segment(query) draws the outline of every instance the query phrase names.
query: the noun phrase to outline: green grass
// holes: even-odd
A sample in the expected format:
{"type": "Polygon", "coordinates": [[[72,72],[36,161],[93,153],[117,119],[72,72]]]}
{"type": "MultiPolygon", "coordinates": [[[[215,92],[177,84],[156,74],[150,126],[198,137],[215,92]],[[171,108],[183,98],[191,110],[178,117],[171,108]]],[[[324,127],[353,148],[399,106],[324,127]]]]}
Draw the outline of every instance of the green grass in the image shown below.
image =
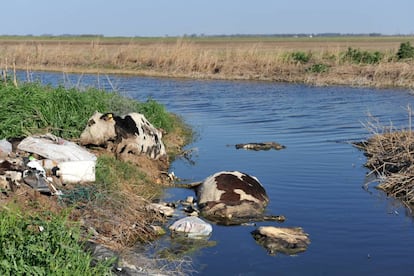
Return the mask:
{"type": "Polygon", "coordinates": [[[91,266],[92,257],[84,251],[82,244],[80,242],[80,230],[79,226],[69,223],[64,215],[55,215],[50,213],[46,213],[33,215],[26,215],[12,208],[2,208],[0,211],[0,275],[110,275],[110,271],[111,261],[103,262],[98,262],[95,266],[91,266]]]}
{"type": "Polygon", "coordinates": [[[0,82],[0,101],[1,105],[0,114],[0,139],[18,137],[23,137],[28,135],[49,132],[61,137],[68,139],[73,138],[78,138],[85,127],[89,118],[95,111],[106,112],[113,112],[117,114],[125,114],[129,112],[139,112],[144,114],[155,126],[170,131],[173,125],[171,116],[166,112],[164,107],[153,100],[149,100],[145,103],[141,103],[131,99],[126,98],[115,92],[108,92],[91,88],[84,91],[80,91],[74,88],[68,89],[61,86],[56,88],[49,86],[45,86],[38,83],[23,83],[16,87],[10,83],[0,82]]]}
{"type": "Polygon", "coordinates": [[[101,155],[98,159],[96,169],[96,188],[98,193],[100,192],[104,193],[109,192],[115,193],[116,191],[120,190],[121,186],[126,184],[134,190],[135,189],[140,191],[140,196],[146,199],[150,199],[161,196],[162,188],[160,185],[154,185],[141,170],[141,169],[134,164],[127,162],[121,161],[110,155],[101,155]]]}
{"type": "MultiPolygon", "coordinates": [[[[180,122],[173,114],[169,114],[163,106],[151,99],[143,103],[123,97],[119,93],[93,89],[83,91],[61,87],[44,86],[39,83],[19,83],[16,87],[11,81],[5,82],[0,80],[0,139],[7,138],[22,137],[32,134],[50,132],[66,139],[77,138],[86,125],[89,118],[95,111],[123,114],[130,112],[139,112],[144,114],[154,125],[167,131],[180,129],[180,122]]],[[[91,256],[83,250],[80,226],[68,220],[67,212],[56,214],[39,212],[33,215],[28,214],[31,207],[29,202],[28,206],[20,206],[23,211],[14,211],[7,205],[0,209],[0,275],[110,275],[110,261],[91,266],[91,256]]],[[[85,229],[90,226],[102,233],[109,231],[112,244],[129,246],[138,241],[149,241],[157,236],[149,231],[148,226],[159,217],[149,212],[144,208],[146,202],[162,194],[162,186],[154,184],[143,170],[134,164],[122,161],[110,155],[101,155],[98,159],[96,169],[96,179],[95,184],[69,188],[61,198],[62,202],[86,215],[85,229]],[[132,223],[137,227],[131,228],[132,223]]]]}
{"type": "Polygon", "coordinates": [[[94,198],[94,204],[99,205],[117,204],[117,201],[121,202],[121,206],[125,200],[125,194],[123,194],[125,190],[134,194],[138,195],[142,198],[148,201],[158,198],[163,194],[163,187],[153,183],[142,170],[140,167],[133,163],[119,160],[111,155],[104,154],[98,157],[96,168],[96,180],[91,194],[94,198]],[[107,202],[107,197],[109,194],[111,198],[111,203],[107,202]]]}

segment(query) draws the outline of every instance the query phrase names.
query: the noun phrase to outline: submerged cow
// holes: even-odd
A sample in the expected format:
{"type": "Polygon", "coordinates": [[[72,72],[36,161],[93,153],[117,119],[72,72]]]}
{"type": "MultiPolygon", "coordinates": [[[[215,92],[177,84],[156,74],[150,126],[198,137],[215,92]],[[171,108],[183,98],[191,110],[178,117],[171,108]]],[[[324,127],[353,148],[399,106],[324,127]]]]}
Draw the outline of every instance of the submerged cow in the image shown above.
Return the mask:
{"type": "Polygon", "coordinates": [[[208,219],[220,224],[239,224],[253,219],[270,220],[283,220],[282,216],[263,216],[263,212],[269,201],[269,199],[264,188],[256,177],[237,171],[223,171],[214,174],[206,178],[200,185],[196,187],[197,201],[199,207],[202,215],[208,219]]]}
{"type": "Polygon", "coordinates": [[[158,159],[166,155],[165,147],[161,139],[162,135],[161,131],[156,128],[146,119],[144,115],[137,113],[130,113],[124,116],[116,116],[112,113],[107,113],[103,114],[99,112],[95,112],[95,114],[90,118],[86,127],[79,138],[82,145],[90,145],[107,146],[112,142],[115,146],[115,153],[118,154],[126,153],[139,154],[145,154],[153,159],[158,159]]]}

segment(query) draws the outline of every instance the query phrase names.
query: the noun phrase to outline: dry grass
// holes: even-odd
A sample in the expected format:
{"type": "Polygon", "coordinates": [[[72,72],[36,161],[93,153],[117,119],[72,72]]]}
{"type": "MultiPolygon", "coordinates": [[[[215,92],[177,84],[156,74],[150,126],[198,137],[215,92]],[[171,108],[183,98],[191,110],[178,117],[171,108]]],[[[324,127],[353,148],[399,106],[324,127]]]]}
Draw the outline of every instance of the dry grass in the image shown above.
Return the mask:
{"type": "MultiPolygon", "coordinates": [[[[377,187],[387,193],[387,195],[394,197],[402,201],[411,211],[414,210],[414,134],[411,129],[411,119],[408,130],[397,130],[392,127],[382,127],[378,125],[376,121],[367,123],[367,127],[374,135],[365,142],[355,144],[357,147],[364,150],[365,154],[368,158],[365,166],[371,169],[371,173],[377,175],[380,181],[377,187]]],[[[409,110],[410,114],[411,118],[411,110],[409,110]]]]}
{"type": "Polygon", "coordinates": [[[333,84],[346,85],[386,87],[414,87],[414,61],[396,62],[393,58],[401,43],[411,39],[411,37],[392,37],[372,38],[368,37],[314,38],[263,38],[203,38],[193,39],[174,38],[164,39],[99,39],[95,38],[66,40],[33,38],[19,39],[0,39],[0,68],[16,68],[26,70],[47,70],[89,73],[114,73],[159,76],[216,79],[236,79],[299,82],[318,85],[329,85],[333,84]],[[342,62],[342,55],[349,47],[366,51],[379,51],[385,55],[380,63],[372,65],[342,62]],[[291,58],[291,54],[299,51],[307,54],[312,58],[306,63],[297,62],[291,58]],[[322,73],[315,73],[308,71],[314,64],[322,64],[330,69],[322,73]]]}
{"type": "Polygon", "coordinates": [[[134,245],[138,242],[148,242],[156,238],[157,234],[151,226],[155,224],[157,225],[164,221],[164,218],[148,211],[145,207],[149,202],[140,195],[138,190],[133,188],[129,185],[122,185],[118,191],[113,191],[109,194],[99,190],[99,199],[90,202],[79,210],[73,212],[73,217],[80,216],[83,226],[90,237],[89,238],[100,244],[103,244],[117,251],[121,251],[134,245]]]}

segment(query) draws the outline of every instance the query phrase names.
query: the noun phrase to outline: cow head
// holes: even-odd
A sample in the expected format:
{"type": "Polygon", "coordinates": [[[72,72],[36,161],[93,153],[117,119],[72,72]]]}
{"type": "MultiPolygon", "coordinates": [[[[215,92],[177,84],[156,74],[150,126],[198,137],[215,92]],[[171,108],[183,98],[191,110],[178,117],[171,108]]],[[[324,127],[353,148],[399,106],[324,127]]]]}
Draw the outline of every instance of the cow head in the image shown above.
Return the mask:
{"type": "Polygon", "coordinates": [[[115,152],[117,155],[132,154],[139,155],[144,154],[153,159],[158,159],[161,157],[166,156],[165,146],[161,140],[162,136],[162,132],[156,128],[147,120],[143,114],[135,113],[130,113],[124,116],[116,116],[111,113],[101,114],[103,113],[96,112],[89,120],[87,125],[80,138],[81,144],[86,145],[90,144],[95,145],[109,145],[109,142],[113,142],[115,152]]]}
{"type": "Polygon", "coordinates": [[[82,133],[80,137],[80,143],[83,145],[91,144],[96,145],[103,145],[112,140],[116,138],[115,126],[115,122],[113,114],[109,113],[103,114],[99,112],[95,112],[91,118],[89,119],[86,127],[82,133]]]}

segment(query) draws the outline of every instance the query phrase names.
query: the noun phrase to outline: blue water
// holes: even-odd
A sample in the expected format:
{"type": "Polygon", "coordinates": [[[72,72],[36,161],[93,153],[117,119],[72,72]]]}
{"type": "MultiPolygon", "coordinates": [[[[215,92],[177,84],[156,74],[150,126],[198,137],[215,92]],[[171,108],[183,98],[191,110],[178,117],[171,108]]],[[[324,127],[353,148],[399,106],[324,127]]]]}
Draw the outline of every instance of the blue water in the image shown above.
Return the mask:
{"type": "MultiPolygon", "coordinates": [[[[195,165],[180,159],[172,164],[171,171],[181,178],[191,181],[199,181],[218,171],[225,170],[240,170],[257,177],[265,187],[271,201],[267,209],[268,213],[285,215],[287,219],[285,223],[261,222],[256,225],[301,226],[309,235],[311,243],[307,251],[296,256],[277,255],[271,256],[255,242],[250,233],[257,226],[213,226],[213,233],[210,240],[218,242],[216,246],[203,248],[191,255],[194,268],[202,275],[413,275],[414,229],[412,215],[397,202],[387,197],[371,185],[368,191],[362,189],[368,170],[362,166],[366,160],[363,153],[354,148],[349,142],[367,138],[370,134],[363,125],[371,114],[385,125],[408,128],[407,104],[414,105],[414,96],[404,90],[337,87],[313,87],[302,85],[257,82],[184,80],[117,76],[107,77],[36,73],[31,77],[55,85],[59,83],[91,85],[110,90],[114,87],[126,96],[142,101],[152,98],[164,104],[169,111],[179,114],[197,133],[197,139],[186,148],[196,149],[193,159],[195,165]],[[275,141],[286,146],[285,150],[256,152],[235,149],[234,145],[239,143],[275,141]]],[[[184,199],[188,195],[193,195],[190,190],[172,189],[166,191],[166,200],[184,199]]]]}

